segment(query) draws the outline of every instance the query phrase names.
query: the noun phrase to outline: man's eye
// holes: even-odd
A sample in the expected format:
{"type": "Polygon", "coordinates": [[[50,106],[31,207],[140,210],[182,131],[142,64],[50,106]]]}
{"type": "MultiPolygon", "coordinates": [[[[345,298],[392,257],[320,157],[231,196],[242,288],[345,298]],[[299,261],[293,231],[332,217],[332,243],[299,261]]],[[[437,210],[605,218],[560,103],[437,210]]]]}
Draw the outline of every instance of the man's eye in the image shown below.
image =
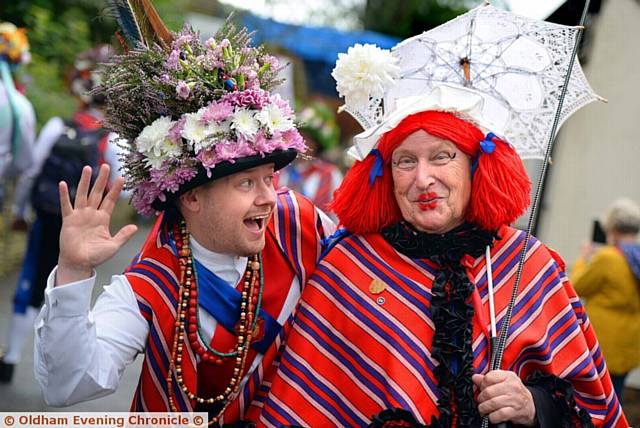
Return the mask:
{"type": "Polygon", "coordinates": [[[274,177],[273,175],[266,176],[264,180],[265,184],[270,185],[273,183],[274,177]]]}
{"type": "Polygon", "coordinates": [[[251,179],[245,179],[240,182],[240,186],[244,188],[251,188],[253,185],[253,180],[251,179]]]}

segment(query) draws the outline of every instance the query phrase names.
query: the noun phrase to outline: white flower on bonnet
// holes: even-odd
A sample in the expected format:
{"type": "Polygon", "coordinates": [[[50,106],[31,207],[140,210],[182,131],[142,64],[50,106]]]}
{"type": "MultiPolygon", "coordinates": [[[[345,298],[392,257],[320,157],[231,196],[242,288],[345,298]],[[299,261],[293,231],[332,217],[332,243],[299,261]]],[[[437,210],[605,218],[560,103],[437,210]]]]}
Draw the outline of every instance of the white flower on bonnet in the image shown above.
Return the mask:
{"type": "Polygon", "coordinates": [[[399,77],[400,69],[396,64],[398,60],[393,56],[389,50],[384,50],[370,44],[356,44],[348,49],[347,54],[340,53],[332,74],[337,83],[338,94],[345,99],[345,104],[353,108],[364,107],[369,103],[370,98],[381,98],[384,94],[385,88],[393,84],[395,79],[399,77]]]}

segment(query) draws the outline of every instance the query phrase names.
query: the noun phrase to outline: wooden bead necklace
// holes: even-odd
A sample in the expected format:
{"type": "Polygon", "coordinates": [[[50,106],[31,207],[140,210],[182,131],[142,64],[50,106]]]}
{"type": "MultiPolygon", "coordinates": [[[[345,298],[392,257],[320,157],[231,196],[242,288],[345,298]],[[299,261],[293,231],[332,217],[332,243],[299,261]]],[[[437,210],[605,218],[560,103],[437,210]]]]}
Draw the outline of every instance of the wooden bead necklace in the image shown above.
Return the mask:
{"type": "Polygon", "coordinates": [[[172,411],[178,411],[172,393],[173,377],[174,373],[178,385],[190,400],[194,400],[200,404],[213,404],[219,402],[225,403],[216,416],[209,421],[209,425],[217,423],[232,400],[230,398],[238,392],[242,379],[260,308],[263,291],[263,282],[261,266],[261,257],[257,255],[251,257],[244,278],[240,309],[240,317],[237,329],[237,341],[235,350],[225,353],[212,349],[202,337],[198,315],[198,287],[189,242],[189,234],[183,219],[174,230],[174,234],[179,258],[180,274],[179,300],[177,310],[170,367],[167,376],[167,384],[169,404],[172,411]],[[232,377],[224,391],[217,396],[208,398],[199,397],[189,389],[183,381],[182,368],[185,333],[186,332],[192,348],[199,356],[201,360],[219,365],[223,363],[222,359],[235,357],[235,364],[232,377]]]}

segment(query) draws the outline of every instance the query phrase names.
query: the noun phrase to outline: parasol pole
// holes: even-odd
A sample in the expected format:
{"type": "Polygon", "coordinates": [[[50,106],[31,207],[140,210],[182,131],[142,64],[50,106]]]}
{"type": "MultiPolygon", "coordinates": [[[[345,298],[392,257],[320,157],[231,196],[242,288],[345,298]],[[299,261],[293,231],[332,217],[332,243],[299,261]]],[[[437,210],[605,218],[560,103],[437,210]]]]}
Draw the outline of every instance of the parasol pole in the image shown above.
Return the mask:
{"type": "MultiPolygon", "coordinates": [[[[584,30],[584,25],[588,11],[590,0],[586,0],[578,28],[578,32],[573,49],[556,111],[543,162],[540,171],[540,175],[528,222],[524,243],[520,254],[518,267],[511,297],[500,331],[495,350],[491,357],[491,370],[499,370],[502,364],[503,354],[506,347],[506,343],[508,336],[508,331],[512,316],[513,309],[517,297],[518,287],[521,280],[522,272],[525,260],[534,220],[535,219],[542,189],[544,185],[547,167],[549,163],[552,150],[564,100],[568,89],[568,86],[578,49],[584,30]]],[[[482,428],[487,428],[489,423],[488,417],[484,417],[482,423],[482,428]]],[[[495,426],[498,428],[507,428],[507,423],[501,423],[495,426]]]]}

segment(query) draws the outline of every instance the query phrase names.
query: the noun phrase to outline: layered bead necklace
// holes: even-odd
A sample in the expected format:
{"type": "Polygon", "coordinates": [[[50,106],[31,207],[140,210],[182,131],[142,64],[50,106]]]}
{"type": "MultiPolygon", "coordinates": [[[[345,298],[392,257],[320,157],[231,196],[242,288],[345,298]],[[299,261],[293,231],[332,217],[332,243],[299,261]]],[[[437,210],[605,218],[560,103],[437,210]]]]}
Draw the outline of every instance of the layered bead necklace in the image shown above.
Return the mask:
{"type": "Polygon", "coordinates": [[[190,400],[194,400],[200,404],[224,403],[218,414],[209,421],[209,425],[217,423],[232,400],[239,390],[260,309],[263,291],[263,281],[260,255],[251,256],[244,277],[240,309],[240,317],[237,326],[237,342],[234,350],[225,353],[213,349],[202,336],[198,315],[198,287],[189,242],[189,234],[185,223],[182,219],[174,230],[180,270],[180,286],[170,365],[167,375],[167,384],[169,404],[172,411],[179,411],[171,394],[174,373],[178,385],[190,400]],[[232,377],[223,392],[216,396],[207,398],[199,397],[187,387],[183,380],[182,371],[182,362],[184,358],[184,350],[185,332],[192,348],[200,357],[201,361],[222,365],[224,358],[236,358],[232,377]]]}

